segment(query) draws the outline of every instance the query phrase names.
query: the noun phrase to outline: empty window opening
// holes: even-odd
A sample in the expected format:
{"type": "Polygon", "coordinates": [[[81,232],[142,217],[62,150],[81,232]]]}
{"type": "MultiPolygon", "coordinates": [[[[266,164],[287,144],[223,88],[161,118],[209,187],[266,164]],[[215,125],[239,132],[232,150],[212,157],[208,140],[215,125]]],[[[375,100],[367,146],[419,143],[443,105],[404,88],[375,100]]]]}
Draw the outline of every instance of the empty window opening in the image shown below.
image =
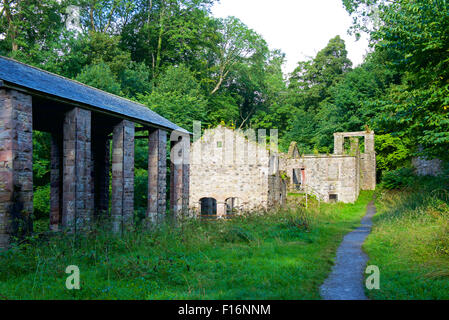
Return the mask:
{"type": "Polygon", "coordinates": [[[301,169],[293,169],[293,183],[295,190],[297,190],[299,191],[304,189],[305,183],[305,169],[303,168],[299,168],[301,169]]]}
{"type": "Polygon", "coordinates": [[[236,214],[239,212],[240,208],[240,202],[238,198],[229,198],[225,200],[226,208],[226,214],[227,216],[231,216],[236,214]]]}
{"type": "Polygon", "coordinates": [[[338,201],[338,195],[336,194],[330,194],[329,197],[329,201],[333,203],[339,202],[338,201]]]}
{"type": "Polygon", "coordinates": [[[212,198],[203,198],[200,200],[201,208],[201,216],[216,216],[217,214],[217,203],[216,199],[212,198]]]}

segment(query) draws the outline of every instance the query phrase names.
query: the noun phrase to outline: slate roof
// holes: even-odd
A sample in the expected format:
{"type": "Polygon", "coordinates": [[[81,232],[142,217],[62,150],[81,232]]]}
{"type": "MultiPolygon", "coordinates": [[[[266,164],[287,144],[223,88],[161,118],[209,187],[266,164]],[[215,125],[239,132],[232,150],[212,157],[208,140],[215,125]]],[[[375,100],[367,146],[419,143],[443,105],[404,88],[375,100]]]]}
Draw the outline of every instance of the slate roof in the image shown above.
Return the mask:
{"type": "Polygon", "coordinates": [[[137,122],[151,126],[159,127],[170,130],[179,130],[185,132],[189,132],[184,129],[171,122],[143,105],[132,101],[103,91],[46,71],[37,68],[11,59],[0,56],[0,78],[6,85],[9,83],[21,87],[68,100],[112,113],[133,119],[138,120],[137,122]]]}

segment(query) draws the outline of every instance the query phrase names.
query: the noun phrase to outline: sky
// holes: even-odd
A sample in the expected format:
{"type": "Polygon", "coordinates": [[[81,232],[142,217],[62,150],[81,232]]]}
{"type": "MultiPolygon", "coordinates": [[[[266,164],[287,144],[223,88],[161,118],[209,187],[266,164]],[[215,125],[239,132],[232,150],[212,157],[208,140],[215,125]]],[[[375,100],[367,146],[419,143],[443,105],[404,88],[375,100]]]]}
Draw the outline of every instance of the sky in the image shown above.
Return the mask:
{"type": "Polygon", "coordinates": [[[252,29],[262,35],[272,49],[279,49],[286,54],[287,61],[283,71],[288,74],[294,70],[298,61],[305,60],[309,57],[314,57],[318,51],[325,47],[330,39],[338,35],[345,39],[348,56],[355,66],[361,63],[368,49],[368,42],[366,38],[356,41],[354,36],[347,35],[347,31],[353,21],[344,8],[341,0],[221,0],[212,7],[213,16],[220,17],[235,16],[252,29]]]}

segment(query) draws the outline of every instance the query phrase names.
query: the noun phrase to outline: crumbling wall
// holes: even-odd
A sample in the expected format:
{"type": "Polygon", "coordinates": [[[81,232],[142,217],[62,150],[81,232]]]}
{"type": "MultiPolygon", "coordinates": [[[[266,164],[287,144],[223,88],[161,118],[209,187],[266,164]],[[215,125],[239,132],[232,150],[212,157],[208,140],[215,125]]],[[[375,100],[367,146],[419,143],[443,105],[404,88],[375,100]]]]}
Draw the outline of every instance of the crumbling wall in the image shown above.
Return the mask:
{"type": "Polygon", "coordinates": [[[357,200],[359,193],[357,186],[357,159],[355,156],[335,155],[307,155],[297,159],[289,159],[286,161],[287,165],[285,169],[289,174],[291,186],[293,183],[291,172],[295,169],[304,169],[305,173],[305,182],[304,191],[315,195],[323,201],[330,202],[330,195],[338,195],[338,201],[349,203],[355,202],[357,200]]]}
{"type": "Polygon", "coordinates": [[[419,176],[437,176],[442,173],[442,167],[443,163],[441,160],[437,159],[433,159],[429,160],[423,157],[416,157],[412,159],[412,164],[415,169],[416,174],[419,176]]]}

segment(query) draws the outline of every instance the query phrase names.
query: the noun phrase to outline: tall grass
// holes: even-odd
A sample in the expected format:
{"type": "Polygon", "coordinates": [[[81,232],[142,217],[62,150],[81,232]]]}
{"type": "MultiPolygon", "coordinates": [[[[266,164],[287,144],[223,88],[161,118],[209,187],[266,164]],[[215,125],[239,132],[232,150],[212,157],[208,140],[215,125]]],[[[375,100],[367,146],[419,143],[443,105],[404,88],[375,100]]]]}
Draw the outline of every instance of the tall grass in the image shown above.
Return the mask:
{"type": "Polygon", "coordinates": [[[402,190],[379,190],[377,200],[378,213],[374,218],[374,227],[373,232],[368,238],[364,248],[370,257],[370,264],[379,266],[381,273],[381,289],[367,292],[370,298],[377,299],[449,299],[449,197],[448,178],[427,178],[423,179],[415,178],[415,185],[402,190]]]}
{"type": "Polygon", "coordinates": [[[55,235],[47,239],[32,239],[29,243],[14,247],[9,251],[0,253],[0,299],[319,299],[319,285],[323,282],[330,270],[336,249],[344,234],[358,225],[372,194],[364,192],[357,203],[348,205],[341,204],[316,206],[308,210],[298,207],[277,210],[262,215],[254,214],[237,217],[229,221],[184,220],[174,226],[168,222],[150,231],[139,230],[117,237],[100,228],[84,236],[55,235]],[[66,277],[65,270],[68,265],[77,265],[81,272],[81,290],[70,291],[65,288],[66,277]]]}

